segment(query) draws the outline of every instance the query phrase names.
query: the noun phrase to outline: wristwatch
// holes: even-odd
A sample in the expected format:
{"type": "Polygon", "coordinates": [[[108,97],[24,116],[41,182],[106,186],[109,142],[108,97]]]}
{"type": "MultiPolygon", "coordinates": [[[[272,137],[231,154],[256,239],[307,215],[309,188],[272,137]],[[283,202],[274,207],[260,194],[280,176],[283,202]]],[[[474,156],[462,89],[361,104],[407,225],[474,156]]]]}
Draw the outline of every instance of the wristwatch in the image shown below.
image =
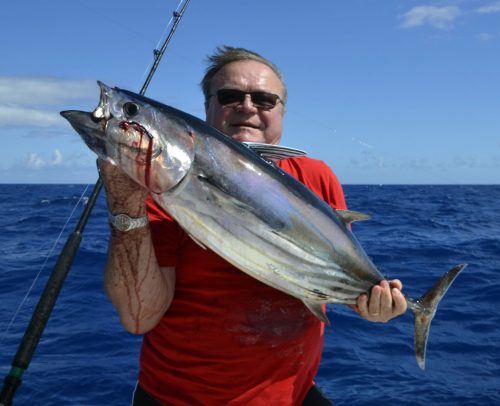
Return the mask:
{"type": "Polygon", "coordinates": [[[109,217],[109,223],[117,230],[122,232],[126,232],[132,230],[144,227],[148,224],[148,220],[147,216],[137,218],[133,218],[125,214],[118,214],[114,215],[110,213],[108,219],[109,217]]]}

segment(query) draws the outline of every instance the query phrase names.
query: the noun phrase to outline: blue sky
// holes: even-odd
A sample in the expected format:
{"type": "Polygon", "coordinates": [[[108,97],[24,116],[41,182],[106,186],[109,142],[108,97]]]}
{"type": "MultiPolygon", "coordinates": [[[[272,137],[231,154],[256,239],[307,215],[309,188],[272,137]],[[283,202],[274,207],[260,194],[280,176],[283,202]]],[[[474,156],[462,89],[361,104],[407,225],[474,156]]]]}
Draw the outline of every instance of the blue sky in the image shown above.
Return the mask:
{"type": "MultiPolygon", "coordinates": [[[[381,184],[398,183],[500,183],[500,0],[411,1],[407,0],[322,0],[314,2],[275,0],[259,0],[240,2],[229,0],[208,1],[192,0],[146,94],[204,119],[203,100],[198,85],[204,69],[204,59],[216,46],[224,44],[247,47],[273,60],[283,70],[289,94],[282,144],[307,150],[309,155],[327,161],[344,184],[367,183],[381,184]]],[[[62,1],[19,1],[3,3],[1,16],[0,101],[0,134],[4,147],[0,151],[0,183],[92,183],[96,181],[95,157],[57,112],[67,109],[93,110],[98,102],[97,80],[138,92],[153,58],[153,49],[160,46],[168,31],[167,24],[179,0],[150,0],[139,2],[110,0],[62,1]]]]}

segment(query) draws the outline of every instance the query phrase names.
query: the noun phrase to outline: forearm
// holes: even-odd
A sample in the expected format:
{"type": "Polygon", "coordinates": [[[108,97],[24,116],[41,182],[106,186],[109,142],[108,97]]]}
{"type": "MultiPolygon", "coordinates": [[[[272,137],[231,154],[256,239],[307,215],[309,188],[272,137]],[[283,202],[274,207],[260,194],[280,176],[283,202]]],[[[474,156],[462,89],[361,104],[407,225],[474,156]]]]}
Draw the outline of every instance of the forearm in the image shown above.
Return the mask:
{"type": "Polygon", "coordinates": [[[140,334],[147,332],[154,327],[169,307],[173,297],[175,282],[175,268],[160,268],[157,262],[148,226],[123,233],[115,230],[112,231],[109,248],[108,260],[105,273],[105,288],[108,295],[119,314],[122,325],[130,332],[140,334]]]}
{"type": "MultiPolygon", "coordinates": [[[[112,226],[108,252],[108,260],[106,268],[104,282],[106,291],[118,313],[122,324],[130,332],[140,334],[148,331],[154,327],[169,307],[173,297],[175,282],[175,268],[160,268],[157,262],[150,232],[149,225],[123,232],[115,230],[112,226]]],[[[133,181],[118,168],[108,162],[98,160],[98,164],[105,188],[109,212],[114,215],[125,214],[133,218],[140,218],[146,216],[146,199],[148,192],[133,181]]]]}

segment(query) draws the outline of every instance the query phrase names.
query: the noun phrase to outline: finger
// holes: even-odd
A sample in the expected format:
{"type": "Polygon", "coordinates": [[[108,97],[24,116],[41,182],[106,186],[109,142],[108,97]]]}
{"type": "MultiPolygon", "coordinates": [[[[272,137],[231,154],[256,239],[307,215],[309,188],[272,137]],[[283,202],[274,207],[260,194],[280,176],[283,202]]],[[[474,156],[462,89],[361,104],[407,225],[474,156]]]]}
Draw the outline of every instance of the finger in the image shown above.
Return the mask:
{"type": "Polygon", "coordinates": [[[399,289],[394,288],[393,290],[392,288],[392,295],[394,302],[394,306],[393,311],[394,315],[400,315],[406,312],[407,308],[407,303],[406,299],[399,289]]]}
{"type": "Polygon", "coordinates": [[[394,279],[389,282],[391,288],[396,288],[400,290],[400,292],[403,288],[403,285],[401,281],[397,279],[394,279]]]}
{"type": "Polygon", "coordinates": [[[356,305],[357,305],[357,312],[363,316],[363,317],[367,317],[368,315],[368,295],[366,294],[362,294],[358,297],[356,305]]]}
{"type": "Polygon", "coordinates": [[[382,290],[382,286],[377,285],[372,288],[368,304],[368,313],[372,316],[377,317],[380,313],[380,299],[382,290]]]}
{"type": "Polygon", "coordinates": [[[393,299],[390,287],[388,281],[382,281],[380,285],[382,289],[380,302],[380,306],[381,314],[384,318],[391,317],[393,312],[393,299]]]}

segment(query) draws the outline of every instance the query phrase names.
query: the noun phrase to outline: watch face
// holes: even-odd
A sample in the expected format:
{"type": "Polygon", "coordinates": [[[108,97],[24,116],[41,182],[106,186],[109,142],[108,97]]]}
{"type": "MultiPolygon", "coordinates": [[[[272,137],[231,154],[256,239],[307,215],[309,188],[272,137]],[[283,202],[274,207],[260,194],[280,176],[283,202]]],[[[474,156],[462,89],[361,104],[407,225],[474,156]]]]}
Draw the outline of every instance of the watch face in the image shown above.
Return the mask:
{"type": "Polygon", "coordinates": [[[121,231],[127,231],[129,228],[131,224],[130,222],[130,218],[127,216],[122,214],[115,216],[115,226],[121,231]]]}
{"type": "Polygon", "coordinates": [[[114,215],[110,214],[109,219],[112,226],[117,230],[124,232],[134,229],[143,227],[148,224],[148,220],[147,216],[142,217],[138,218],[132,218],[125,214],[120,214],[114,215]]]}

